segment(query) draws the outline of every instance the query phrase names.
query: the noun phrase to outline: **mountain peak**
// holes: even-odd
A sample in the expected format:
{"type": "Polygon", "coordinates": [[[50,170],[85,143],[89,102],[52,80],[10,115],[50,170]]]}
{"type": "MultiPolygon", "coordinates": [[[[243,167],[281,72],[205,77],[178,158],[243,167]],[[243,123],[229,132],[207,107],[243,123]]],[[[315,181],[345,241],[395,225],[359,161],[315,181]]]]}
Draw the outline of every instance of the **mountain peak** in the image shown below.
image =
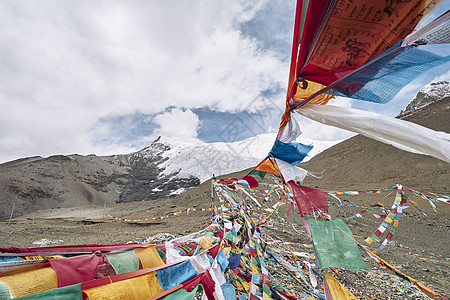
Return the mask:
{"type": "Polygon", "coordinates": [[[410,115],[434,102],[438,101],[450,96],[450,81],[437,81],[439,82],[434,82],[427,85],[423,87],[405,109],[401,111],[398,117],[403,118],[410,115]]]}

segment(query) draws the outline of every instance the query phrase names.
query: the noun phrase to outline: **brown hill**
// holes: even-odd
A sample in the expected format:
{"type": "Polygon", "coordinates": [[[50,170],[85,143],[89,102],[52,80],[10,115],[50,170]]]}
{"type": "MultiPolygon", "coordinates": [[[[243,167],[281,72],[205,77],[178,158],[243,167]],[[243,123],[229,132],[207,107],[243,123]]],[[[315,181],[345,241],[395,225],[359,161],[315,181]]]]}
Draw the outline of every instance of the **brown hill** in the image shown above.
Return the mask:
{"type": "Polygon", "coordinates": [[[0,165],[0,220],[9,217],[14,206],[14,216],[18,216],[41,209],[69,208],[84,205],[100,205],[118,202],[128,202],[171,197],[173,191],[182,188],[189,188],[199,184],[199,180],[192,176],[188,178],[179,178],[171,175],[161,175],[163,169],[159,166],[165,160],[161,153],[170,148],[156,140],[152,145],[137,152],[126,155],[98,156],[94,155],[57,155],[46,158],[38,157],[25,158],[5,163],[0,165]]]}

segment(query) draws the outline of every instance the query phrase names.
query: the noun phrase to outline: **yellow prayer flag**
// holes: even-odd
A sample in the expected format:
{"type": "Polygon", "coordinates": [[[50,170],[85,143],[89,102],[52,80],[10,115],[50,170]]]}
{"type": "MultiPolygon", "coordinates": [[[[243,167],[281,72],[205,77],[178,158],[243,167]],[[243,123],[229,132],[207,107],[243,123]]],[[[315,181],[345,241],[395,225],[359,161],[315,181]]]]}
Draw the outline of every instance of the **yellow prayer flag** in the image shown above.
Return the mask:
{"type": "Polygon", "coordinates": [[[116,282],[98,287],[88,289],[84,291],[89,298],[89,300],[144,300],[163,292],[165,290],[160,285],[156,276],[156,271],[151,273],[138,277],[116,282]]]}
{"type": "Polygon", "coordinates": [[[163,261],[159,255],[154,244],[139,248],[134,249],[134,251],[137,255],[139,258],[144,269],[164,265],[163,261]]]}
{"type": "Polygon", "coordinates": [[[45,267],[15,274],[0,277],[0,281],[4,283],[9,289],[15,298],[48,290],[58,288],[58,284],[56,272],[50,267],[45,267]]]}
{"type": "Polygon", "coordinates": [[[223,250],[226,256],[228,256],[228,255],[232,248],[230,247],[227,247],[223,248],[223,250]]]}
{"type": "Polygon", "coordinates": [[[260,274],[258,267],[254,265],[252,265],[252,273],[256,274],[260,274]]]}
{"type": "Polygon", "coordinates": [[[212,245],[212,241],[213,243],[212,239],[205,235],[205,236],[202,237],[199,243],[202,247],[203,249],[207,249],[211,247],[212,245]]]}
{"type": "MultiPolygon", "coordinates": [[[[306,99],[311,96],[315,93],[325,88],[325,85],[311,81],[305,80],[307,82],[307,86],[306,89],[298,88],[297,89],[295,94],[293,98],[297,101],[301,101],[306,99]]],[[[327,104],[330,99],[334,98],[334,96],[332,95],[324,94],[322,93],[311,100],[309,103],[314,104],[318,104],[323,105],[327,104]]]]}
{"type": "Polygon", "coordinates": [[[328,300],[344,299],[349,300],[358,300],[358,298],[352,294],[349,290],[338,281],[334,276],[330,275],[324,274],[325,279],[328,286],[331,297],[327,297],[327,293],[325,293],[325,299],[328,300]]]}

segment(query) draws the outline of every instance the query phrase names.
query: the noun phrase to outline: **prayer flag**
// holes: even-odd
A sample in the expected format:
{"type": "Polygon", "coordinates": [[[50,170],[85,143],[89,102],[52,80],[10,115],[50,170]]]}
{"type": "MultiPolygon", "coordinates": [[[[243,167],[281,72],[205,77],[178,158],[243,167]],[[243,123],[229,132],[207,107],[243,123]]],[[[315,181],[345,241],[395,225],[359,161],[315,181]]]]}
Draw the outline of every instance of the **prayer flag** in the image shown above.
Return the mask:
{"type": "Polygon", "coordinates": [[[332,275],[324,274],[324,281],[325,299],[328,300],[335,300],[342,299],[353,300],[357,300],[358,298],[353,294],[344,286],[333,276],[332,275]]]}
{"type": "Polygon", "coordinates": [[[139,268],[139,258],[135,252],[131,250],[129,251],[122,252],[116,253],[111,253],[105,254],[105,255],[117,274],[121,274],[138,270],[139,268]]]}
{"type": "Polygon", "coordinates": [[[45,299],[48,300],[82,300],[82,285],[80,282],[79,284],[71,285],[58,288],[36,293],[14,299],[29,300],[45,299]]]}
{"type": "Polygon", "coordinates": [[[27,295],[52,289],[58,288],[58,281],[56,273],[51,267],[45,267],[10,275],[0,277],[1,282],[8,287],[14,297],[18,297],[27,295]]]}
{"type": "Polygon", "coordinates": [[[57,274],[58,282],[58,287],[62,287],[71,285],[94,279],[96,272],[97,267],[103,260],[102,254],[98,253],[99,254],[95,254],[88,255],[83,255],[66,258],[49,259],[49,263],[57,274]]]}
{"type": "MultiPolygon", "coordinates": [[[[323,18],[314,30],[314,38],[311,38],[311,45],[304,45],[312,48],[309,52],[305,64],[297,65],[298,75],[305,79],[326,85],[330,84],[365,64],[399,42],[412,32],[422,17],[432,10],[438,1],[424,0],[410,0],[407,5],[401,5],[394,1],[387,2],[383,1],[363,0],[356,1],[352,0],[340,0],[324,14],[323,18]]],[[[310,5],[315,5],[314,1],[309,1],[310,5]]],[[[308,18],[306,22],[312,22],[308,18]]]]}
{"type": "Polygon", "coordinates": [[[184,282],[197,276],[197,272],[193,265],[191,264],[189,260],[184,261],[178,264],[161,269],[156,271],[159,283],[164,290],[167,290],[176,286],[184,282]]]}
{"type": "Polygon", "coordinates": [[[435,131],[411,122],[394,118],[371,112],[348,108],[329,105],[306,105],[297,111],[297,112],[313,120],[329,125],[359,133],[365,136],[391,145],[400,149],[414,153],[429,155],[444,161],[450,162],[450,149],[449,144],[450,138],[450,134],[443,132],[435,131]]]}
{"type": "Polygon", "coordinates": [[[156,272],[152,272],[152,273],[133,278],[115,282],[108,284],[84,290],[84,293],[88,296],[89,300],[100,300],[107,299],[111,300],[132,299],[140,299],[144,300],[161,293],[165,290],[160,285],[156,276],[156,272]]]}
{"type": "Polygon", "coordinates": [[[358,271],[367,267],[361,255],[358,247],[352,233],[346,224],[341,220],[326,220],[306,219],[306,221],[309,226],[313,242],[314,249],[320,265],[321,270],[328,267],[341,268],[353,271],[358,271]]]}
{"type": "Polygon", "coordinates": [[[157,251],[155,245],[150,245],[148,246],[134,249],[133,251],[137,254],[142,265],[142,269],[150,268],[162,265],[164,265],[164,263],[157,251]]]}
{"type": "Polygon", "coordinates": [[[276,139],[274,144],[269,154],[270,157],[277,158],[287,162],[292,165],[295,165],[301,162],[307,155],[313,147],[312,145],[305,145],[305,144],[290,142],[292,143],[284,143],[276,139]]]}
{"type": "Polygon", "coordinates": [[[280,172],[273,157],[267,157],[256,166],[248,175],[257,175],[263,180],[266,174],[268,173],[275,174],[279,174],[280,172]]]}
{"type": "Polygon", "coordinates": [[[229,263],[228,267],[231,269],[233,269],[239,266],[241,258],[242,253],[240,253],[233,256],[232,256],[228,259],[229,263]]]}
{"type": "Polygon", "coordinates": [[[312,175],[316,177],[315,175],[310,173],[306,170],[290,164],[280,159],[275,158],[275,160],[278,167],[285,182],[288,182],[292,180],[294,181],[298,181],[303,182],[304,178],[308,175],[312,175]]]}
{"type": "Polygon", "coordinates": [[[160,299],[162,300],[190,300],[194,298],[196,296],[197,292],[201,292],[203,291],[203,287],[202,285],[198,285],[190,292],[186,291],[185,289],[181,288],[171,293],[164,297],[160,299]]]}
{"type": "Polygon", "coordinates": [[[258,183],[256,179],[253,177],[248,175],[241,178],[244,180],[248,183],[250,188],[254,188],[258,187],[258,183]]]}
{"type": "Polygon", "coordinates": [[[294,183],[294,181],[289,181],[288,185],[293,194],[296,203],[300,213],[303,216],[304,213],[312,212],[320,209],[325,212],[328,212],[328,206],[325,192],[321,190],[312,188],[305,186],[299,185],[294,183]]]}
{"type": "Polygon", "coordinates": [[[431,50],[434,46],[406,47],[399,47],[399,43],[376,58],[374,63],[370,63],[365,67],[355,71],[346,79],[334,85],[332,88],[325,93],[378,103],[387,103],[405,86],[425,72],[437,66],[450,61],[450,55],[441,56],[426,50],[431,50]]]}

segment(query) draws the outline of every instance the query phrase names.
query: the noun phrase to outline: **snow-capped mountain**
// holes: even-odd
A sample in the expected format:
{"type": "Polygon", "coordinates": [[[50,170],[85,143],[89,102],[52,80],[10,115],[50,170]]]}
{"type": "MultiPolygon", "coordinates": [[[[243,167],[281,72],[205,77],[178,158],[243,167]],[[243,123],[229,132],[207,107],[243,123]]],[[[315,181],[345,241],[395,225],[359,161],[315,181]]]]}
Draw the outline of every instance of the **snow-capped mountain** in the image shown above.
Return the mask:
{"type": "Polygon", "coordinates": [[[422,88],[414,98],[408,105],[405,109],[400,112],[399,117],[403,118],[425,107],[430,104],[443,99],[443,98],[450,97],[450,82],[446,81],[441,81],[437,82],[431,83],[422,88]]]}
{"type": "MultiPolygon", "coordinates": [[[[235,172],[256,166],[269,152],[277,134],[261,134],[245,140],[232,143],[206,143],[196,139],[160,137],[149,146],[139,151],[124,155],[103,156],[61,155],[52,156],[47,158],[35,157],[21,159],[0,165],[0,200],[0,204],[4,209],[0,214],[0,219],[5,218],[11,209],[9,199],[19,198],[15,208],[17,214],[25,213],[33,210],[58,207],[70,207],[89,204],[103,205],[103,203],[141,201],[172,197],[213,177],[235,172]]],[[[322,142],[307,140],[299,140],[299,142],[315,145],[309,158],[338,142],[322,142]]]]}
{"type": "MultiPolygon", "coordinates": [[[[150,146],[136,153],[145,157],[153,156],[160,149],[166,149],[158,153],[165,159],[159,166],[163,169],[159,177],[188,178],[192,176],[197,178],[202,182],[216,175],[217,176],[243,170],[254,166],[267,156],[276,138],[276,133],[265,133],[240,141],[229,143],[222,142],[210,143],[206,143],[196,139],[161,137],[150,146]]],[[[311,152],[305,160],[306,161],[327,148],[341,141],[317,141],[305,139],[298,139],[297,142],[314,146],[311,152]]]]}

